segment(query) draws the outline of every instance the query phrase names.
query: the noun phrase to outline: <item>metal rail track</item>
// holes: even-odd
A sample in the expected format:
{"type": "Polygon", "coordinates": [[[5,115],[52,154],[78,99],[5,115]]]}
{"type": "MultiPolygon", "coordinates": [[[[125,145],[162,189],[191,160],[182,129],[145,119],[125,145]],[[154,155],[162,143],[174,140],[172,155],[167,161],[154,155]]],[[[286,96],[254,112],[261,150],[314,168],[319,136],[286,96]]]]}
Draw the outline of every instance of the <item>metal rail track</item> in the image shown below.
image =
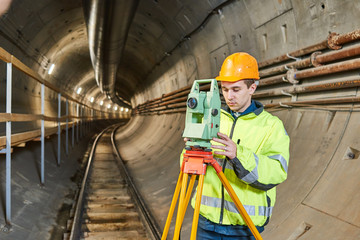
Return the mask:
{"type": "Polygon", "coordinates": [[[79,192],[72,224],[70,236],[63,238],[72,240],[85,239],[96,240],[103,239],[110,240],[115,239],[119,240],[134,239],[140,240],[151,239],[160,239],[161,235],[159,228],[148,210],[136,188],[121,159],[118,151],[115,145],[114,134],[117,129],[120,125],[116,126],[111,126],[102,131],[95,140],[91,150],[83,181],[79,192]]]}

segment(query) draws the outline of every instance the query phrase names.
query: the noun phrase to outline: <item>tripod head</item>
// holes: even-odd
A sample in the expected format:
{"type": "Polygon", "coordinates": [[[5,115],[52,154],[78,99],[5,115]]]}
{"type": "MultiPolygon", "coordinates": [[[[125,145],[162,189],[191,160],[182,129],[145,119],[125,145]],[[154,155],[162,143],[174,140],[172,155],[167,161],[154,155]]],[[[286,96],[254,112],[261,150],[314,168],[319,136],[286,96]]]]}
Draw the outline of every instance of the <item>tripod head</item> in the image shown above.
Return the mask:
{"type": "Polygon", "coordinates": [[[210,141],[213,137],[217,137],[220,125],[220,113],[221,103],[217,81],[214,79],[206,79],[202,80],[195,80],[188,96],[187,102],[187,106],[185,126],[183,137],[189,138],[191,140],[186,142],[186,148],[192,147],[210,149],[211,146],[210,141]],[[210,91],[200,91],[199,83],[211,83],[210,91]]]}

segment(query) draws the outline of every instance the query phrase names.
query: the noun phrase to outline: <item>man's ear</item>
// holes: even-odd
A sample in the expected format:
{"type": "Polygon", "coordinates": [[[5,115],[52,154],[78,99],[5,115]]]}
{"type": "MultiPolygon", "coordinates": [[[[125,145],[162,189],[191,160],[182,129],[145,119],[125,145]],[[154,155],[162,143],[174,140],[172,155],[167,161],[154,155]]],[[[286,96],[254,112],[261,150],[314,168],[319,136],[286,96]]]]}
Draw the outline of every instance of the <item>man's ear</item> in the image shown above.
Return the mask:
{"type": "Polygon", "coordinates": [[[251,96],[253,93],[254,93],[257,87],[256,83],[252,83],[254,84],[251,84],[249,88],[251,96]]]}

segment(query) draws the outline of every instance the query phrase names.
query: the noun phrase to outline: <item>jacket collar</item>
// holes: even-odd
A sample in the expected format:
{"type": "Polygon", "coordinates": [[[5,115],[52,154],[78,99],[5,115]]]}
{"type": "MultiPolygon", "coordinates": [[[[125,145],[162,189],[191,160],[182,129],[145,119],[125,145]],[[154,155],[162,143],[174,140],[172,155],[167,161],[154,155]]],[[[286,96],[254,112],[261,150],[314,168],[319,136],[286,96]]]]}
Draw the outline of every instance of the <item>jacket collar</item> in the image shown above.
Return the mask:
{"type": "MultiPolygon", "coordinates": [[[[244,116],[251,117],[254,113],[254,117],[255,117],[259,115],[263,112],[264,108],[263,104],[255,100],[252,100],[252,102],[250,106],[243,112],[246,114],[240,115],[240,117],[244,116]]],[[[231,114],[231,112],[230,108],[226,105],[226,106],[222,108],[228,115],[233,116],[233,114],[231,114]]]]}

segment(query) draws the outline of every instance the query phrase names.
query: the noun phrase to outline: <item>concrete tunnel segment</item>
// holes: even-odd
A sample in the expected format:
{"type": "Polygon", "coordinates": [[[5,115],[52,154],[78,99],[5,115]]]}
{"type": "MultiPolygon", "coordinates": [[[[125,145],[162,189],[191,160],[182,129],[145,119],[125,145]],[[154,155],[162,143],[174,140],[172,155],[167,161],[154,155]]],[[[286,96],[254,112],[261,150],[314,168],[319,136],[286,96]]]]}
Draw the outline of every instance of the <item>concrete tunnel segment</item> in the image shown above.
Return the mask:
{"type": "MultiPolygon", "coordinates": [[[[357,196],[359,181],[359,153],[354,149],[359,149],[360,143],[358,139],[359,123],[359,112],[330,112],[326,110],[282,109],[271,113],[282,119],[291,140],[291,158],[289,169],[288,179],[277,187],[277,201],[270,222],[262,235],[264,239],[356,239],[360,238],[359,219],[359,202],[357,196]],[[355,158],[349,158],[349,151],[355,152],[355,158]]],[[[161,227],[165,225],[168,209],[179,172],[179,155],[184,144],[181,135],[185,118],[183,114],[173,114],[168,116],[134,117],[124,129],[120,130],[116,136],[118,147],[130,170],[137,177],[135,180],[161,227]]],[[[192,219],[192,209],[188,208],[183,228],[185,236],[190,233],[192,219]]]]}
{"type": "MultiPolygon", "coordinates": [[[[359,1],[265,1],[231,1],[207,21],[203,27],[162,61],[164,52],[177,44],[180,38],[201,21],[194,12],[195,8],[189,3],[176,4],[170,1],[162,3],[140,1],[139,14],[134,17],[134,27],[130,29],[130,43],[125,52],[125,74],[121,76],[132,95],[131,101],[134,106],[190,84],[193,79],[215,77],[226,54],[236,51],[250,51],[260,62],[325,40],[329,31],[345,33],[359,28],[359,1]],[[177,23],[187,24],[182,28],[176,24],[162,27],[164,23],[177,23]],[[192,13],[193,18],[186,22],[184,16],[192,13]],[[144,22],[148,23],[148,29],[144,26],[144,22]],[[136,40],[146,44],[138,44],[136,40]]],[[[272,218],[263,235],[264,239],[360,239],[359,166],[360,143],[358,139],[359,127],[358,104],[343,104],[330,107],[297,107],[268,110],[283,120],[291,141],[289,172],[288,179],[278,187],[277,201],[272,218]]],[[[57,73],[50,81],[56,86],[87,102],[87,95],[78,96],[72,91],[80,82],[84,82],[85,89],[94,89],[91,64],[88,52],[80,1],[66,1],[62,3],[50,1],[43,5],[39,2],[27,1],[22,2],[27,9],[21,7],[16,0],[4,18],[1,39],[3,47],[46,77],[43,60],[60,58],[57,73]]],[[[165,221],[179,169],[179,155],[184,145],[181,135],[185,118],[183,113],[146,116],[138,115],[132,116],[129,123],[118,131],[116,138],[120,152],[162,229],[165,221]]],[[[39,87],[28,81],[26,77],[15,75],[14,95],[24,97],[15,99],[14,107],[18,112],[38,114],[40,110],[38,105],[39,97],[31,98],[39,92],[39,87]]],[[[359,97],[358,87],[344,90],[299,95],[299,100],[349,96],[359,97]]],[[[47,93],[47,109],[55,116],[57,103],[53,93],[47,93]]],[[[27,124],[15,124],[15,131],[39,128],[39,123],[27,124]]],[[[287,96],[259,99],[265,103],[287,100],[287,96]]],[[[184,224],[184,235],[188,234],[192,219],[189,213],[184,224]]],[[[4,110],[5,89],[1,88],[0,109],[4,110]]],[[[225,1],[210,1],[213,8],[225,1]]],[[[359,75],[357,69],[345,75],[359,75]]],[[[336,79],[343,76],[334,74],[331,78],[336,79]]],[[[204,11],[206,3],[198,8],[204,11]]],[[[319,82],[328,79],[320,76],[319,82]]],[[[303,83],[314,81],[310,79],[303,83]]]]}

